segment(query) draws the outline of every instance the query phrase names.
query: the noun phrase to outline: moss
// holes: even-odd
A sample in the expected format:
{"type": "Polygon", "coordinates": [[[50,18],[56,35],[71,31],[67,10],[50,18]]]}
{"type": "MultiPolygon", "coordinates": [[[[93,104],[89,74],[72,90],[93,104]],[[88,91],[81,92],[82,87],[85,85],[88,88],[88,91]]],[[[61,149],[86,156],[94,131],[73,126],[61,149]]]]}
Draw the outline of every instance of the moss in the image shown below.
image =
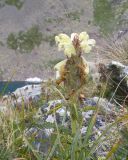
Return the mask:
{"type": "Polygon", "coordinates": [[[17,34],[13,33],[10,34],[7,39],[7,46],[12,49],[17,50],[22,53],[28,53],[32,51],[37,45],[37,47],[41,44],[42,38],[42,34],[39,30],[38,26],[35,26],[31,28],[26,31],[27,32],[21,31],[18,33],[17,34]]]}
{"type": "Polygon", "coordinates": [[[80,17],[83,13],[83,10],[79,11],[75,11],[71,12],[65,14],[66,17],[72,20],[80,21],[80,17]]]}
{"type": "Polygon", "coordinates": [[[111,2],[109,2],[106,0],[95,0],[94,3],[94,17],[95,23],[99,25],[100,26],[100,30],[103,34],[107,35],[105,34],[112,32],[113,30],[113,26],[115,22],[114,13],[112,9],[112,7],[110,3],[111,2]]]}
{"type": "Polygon", "coordinates": [[[118,28],[120,28],[124,23],[124,21],[122,21],[122,15],[124,14],[128,7],[128,3],[126,1],[122,2],[120,1],[119,3],[115,1],[117,3],[111,2],[113,1],[103,0],[93,0],[93,4],[94,12],[93,11],[94,17],[94,23],[100,27],[100,31],[103,35],[108,36],[106,35],[111,34],[114,30],[118,30],[118,28]]]}
{"type": "Polygon", "coordinates": [[[3,80],[3,74],[4,74],[3,70],[0,69],[0,81],[3,80]]]}
{"type": "Polygon", "coordinates": [[[24,3],[24,0],[0,0],[0,8],[2,8],[6,6],[6,5],[13,6],[15,6],[19,11],[21,9],[24,3]]]}
{"type": "Polygon", "coordinates": [[[52,18],[48,17],[50,18],[46,18],[44,21],[48,23],[54,23],[54,22],[58,24],[62,22],[63,20],[63,18],[61,17],[56,18],[52,18]]]}
{"type": "Polygon", "coordinates": [[[51,47],[52,46],[55,45],[55,34],[51,35],[44,35],[42,36],[42,40],[49,43],[51,47]]]}
{"type": "Polygon", "coordinates": [[[7,44],[9,48],[16,50],[18,48],[17,39],[14,33],[12,33],[8,36],[7,40],[7,44]]]}
{"type": "Polygon", "coordinates": [[[0,39],[0,46],[4,46],[4,44],[0,39]]]}
{"type": "Polygon", "coordinates": [[[24,1],[22,0],[7,0],[4,2],[8,5],[11,5],[16,7],[17,9],[21,9],[23,5],[24,1]]]}

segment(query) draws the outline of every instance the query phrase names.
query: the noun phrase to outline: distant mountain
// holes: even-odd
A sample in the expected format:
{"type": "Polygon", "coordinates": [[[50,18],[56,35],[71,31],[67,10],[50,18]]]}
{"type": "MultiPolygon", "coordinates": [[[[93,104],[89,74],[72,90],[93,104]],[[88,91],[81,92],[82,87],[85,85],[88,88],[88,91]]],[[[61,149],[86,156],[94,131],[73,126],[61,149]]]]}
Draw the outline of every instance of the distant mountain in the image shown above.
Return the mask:
{"type": "MultiPolygon", "coordinates": [[[[95,9],[94,5],[96,5],[89,0],[53,0],[26,0],[22,1],[18,0],[15,0],[15,3],[11,3],[13,0],[8,0],[8,3],[4,4],[4,1],[1,1],[0,8],[0,78],[6,80],[10,79],[17,80],[23,80],[29,77],[40,77],[43,79],[53,76],[53,67],[58,60],[63,59],[63,54],[58,52],[54,42],[54,36],[59,33],[64,32],[68,34],[75,32],[87,31],[91,37],[97,40],[97,45],[102,45],[104,42],[103,37],[100,33],[100,25],[95,22],[94,17],[95,9]],[[7,41],[8,37],[11,33],[17,34],[21,31],[26,32],[35,25],[39,27],[39,30],[42,34],[41,46],[33,48],[31,53],[20,53],[18,49],[17,50],[9,49],[7,45],[7,41]]],[[[97,58],[95,54],[90,55],[92,56],[87,55],[87,59],[91,59],[93,62],[93,58],[97,58]]],[[[127,11],[122,13],[121,17],[127,17],[127,11]]],[[[109,1],[112,3],[116,3],[115,1],[109,1]]],[[[29,47],[24,44],[23,48],[24,47],[29,47]]],[[[98,0],[97,0],[96,0],[98,4],[98,0]]]]}

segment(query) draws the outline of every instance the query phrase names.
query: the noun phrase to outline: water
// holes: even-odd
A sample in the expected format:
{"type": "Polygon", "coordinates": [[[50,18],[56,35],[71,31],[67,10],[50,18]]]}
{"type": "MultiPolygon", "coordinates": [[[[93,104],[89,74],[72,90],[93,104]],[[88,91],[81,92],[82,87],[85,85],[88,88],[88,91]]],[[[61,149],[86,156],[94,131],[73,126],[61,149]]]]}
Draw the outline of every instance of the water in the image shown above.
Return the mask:
{"type": "Polygon", "coordinates": [[[26,85],[31,84],[38,84],[36,83],[32,83],[24,81],[12,81],[10,82],[0,81],[0,92],[2,95],[7,94],[13,92],[18,88],[23,87],[26,85]]]}
{"type": "Polygon", "coordinates": [[[100,32],[104,35],[108,35],[121,28],[122,29],[126,29],[128,26],[128,16],[127,12],[128,8],[128,0],[93,0],[93,6],[94,10],[93,14],[94,18],[94,23],[99,26],[100,30],[100,32]]]}

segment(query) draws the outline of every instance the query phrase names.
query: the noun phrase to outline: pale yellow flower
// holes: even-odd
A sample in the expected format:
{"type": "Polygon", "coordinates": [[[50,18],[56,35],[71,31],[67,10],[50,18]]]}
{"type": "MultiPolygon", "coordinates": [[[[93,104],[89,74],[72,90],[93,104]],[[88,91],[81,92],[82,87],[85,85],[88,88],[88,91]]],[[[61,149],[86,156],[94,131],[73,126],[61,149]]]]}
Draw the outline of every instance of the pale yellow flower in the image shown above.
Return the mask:
{"type": "Polygon", "coordinates": [[[64,51],[64,53],[69,59],[72,55],[76,55],[76,50],[77,50],[76,46],[74,46],[73,42],[75,39],[76,37],[78,40],[78,42],[82,52],[87,53],[89,53],[91,50],[93,46],[95,46],[96,43],[94,39],[89,39],[89,34],[88,36],[87,32],[81,32],[80,34],[76,33],[72,33],[70,38],[68,35],[62,33],[57,36],[55,36],[55,40],[57,45],[58,45],[58,50],[60,51],[64,51]]]}
{"type": "Polygon", "coordinates": [[[94,39],[89,39],[89,34],[88,36],[87,32],[81,32],[79,35],[80,46],[83,52],[88,53],[90,52],[93,46],[95,46],[96,43],[94,39]]]}
{"type": "Polygon", "coordinates": [[[59,33],[59,38],[65,41],[71,41],[70,37],[65,34],[61,33],[60,35],[59,33]]]}
{"type": "Polygon", "coordinates": [[[84,64],[86,66],[85,69],[85,73],[88,74],[89,74],[89,66],[87,62],[83,56],[81,56],[84,64]]]}
{"type": "Polygon", "coordinates": [[[80,45],[82,50],[84,53],[89,53],[91,51],[92,47],[89,45],[88,45],[87,41],[83,41],[83,43],[82,41],[80,45]]]}
{"type": "Polygon", "coordinates": [[[64,71],[66,65],[67,59],[64,60],[58,63],[54,66],[54,68],[56,71],[56,79],[60,78],[61,73],[64,71]]]}
{"type": "Polygon", "coordinates": [[[89,34],[88,36],[87,32],[81,32],[79,35],[79,40],[82,41],[87,41],[89,38],[89,34]]]}
{"type": "Polygon", "coordinates": [[[61,39],[57,36],[55,36],[55,40],[56,44],[58,44],[60,40],[61,39]]]}
{"type": "Polygon", "coordinates": [[[64,50],[64,44],[62,43],[58,43],[58,50],[60,51],[64,50]]]}
{"type": "Polygon", "coordinates": [[[60,51],[64,50],[65,55],[70,58],[71,56],[76,54],[76,52],[71,40],[70,37],[65,34],[61,34],[63,33],[59,34],[58,36],[55,36],[55,40],[58,45],[58,50],[60,51]]]}
{"type": "Polygon", "coordinates": [[[59,71],[61,68],[61,67],[66,65],[67,59],[64,60],[58,63],[54,66],[54,69],[59,71]]]}
{"type": "Polygon", "coordinates": [[[65,47],[64,51],[65,55],[69,57],[69,59],[72,55],[76,55],[76,51],[73,45],[71,44],[67,45],[65,45],[65,47]]]}
{"type": "Polygon", "coordinates": [[[73,41],[75,37],[78,37],[79,39],[79,37],[78,33],[72,33],[71,36],[71,41],[73,41]]]}
{"type": "Polygon", "coordinates": [[[57,36],[55,36],[55,40],[57,44],[60,43],[71,43],[71,41],[70,37],[65,34],[62,33],[57,36]]]}

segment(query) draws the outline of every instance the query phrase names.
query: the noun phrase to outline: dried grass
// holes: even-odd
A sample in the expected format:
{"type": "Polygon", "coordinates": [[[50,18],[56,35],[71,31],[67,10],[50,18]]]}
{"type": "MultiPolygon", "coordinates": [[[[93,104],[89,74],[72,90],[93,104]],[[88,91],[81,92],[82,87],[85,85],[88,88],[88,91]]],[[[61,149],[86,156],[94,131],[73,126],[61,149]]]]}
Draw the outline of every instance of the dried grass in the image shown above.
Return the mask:
{"type": "Polygon", "coordinates": [[[118,61],[126,65],[128,65],[128,38],[125,38],[118,41],[117,39],[117,41],[107,40],[107,41],[104,48],[102,49],[101,50],[102,53],[106,54],[107,58],[111,59],[112,60],[118,61]]]}

